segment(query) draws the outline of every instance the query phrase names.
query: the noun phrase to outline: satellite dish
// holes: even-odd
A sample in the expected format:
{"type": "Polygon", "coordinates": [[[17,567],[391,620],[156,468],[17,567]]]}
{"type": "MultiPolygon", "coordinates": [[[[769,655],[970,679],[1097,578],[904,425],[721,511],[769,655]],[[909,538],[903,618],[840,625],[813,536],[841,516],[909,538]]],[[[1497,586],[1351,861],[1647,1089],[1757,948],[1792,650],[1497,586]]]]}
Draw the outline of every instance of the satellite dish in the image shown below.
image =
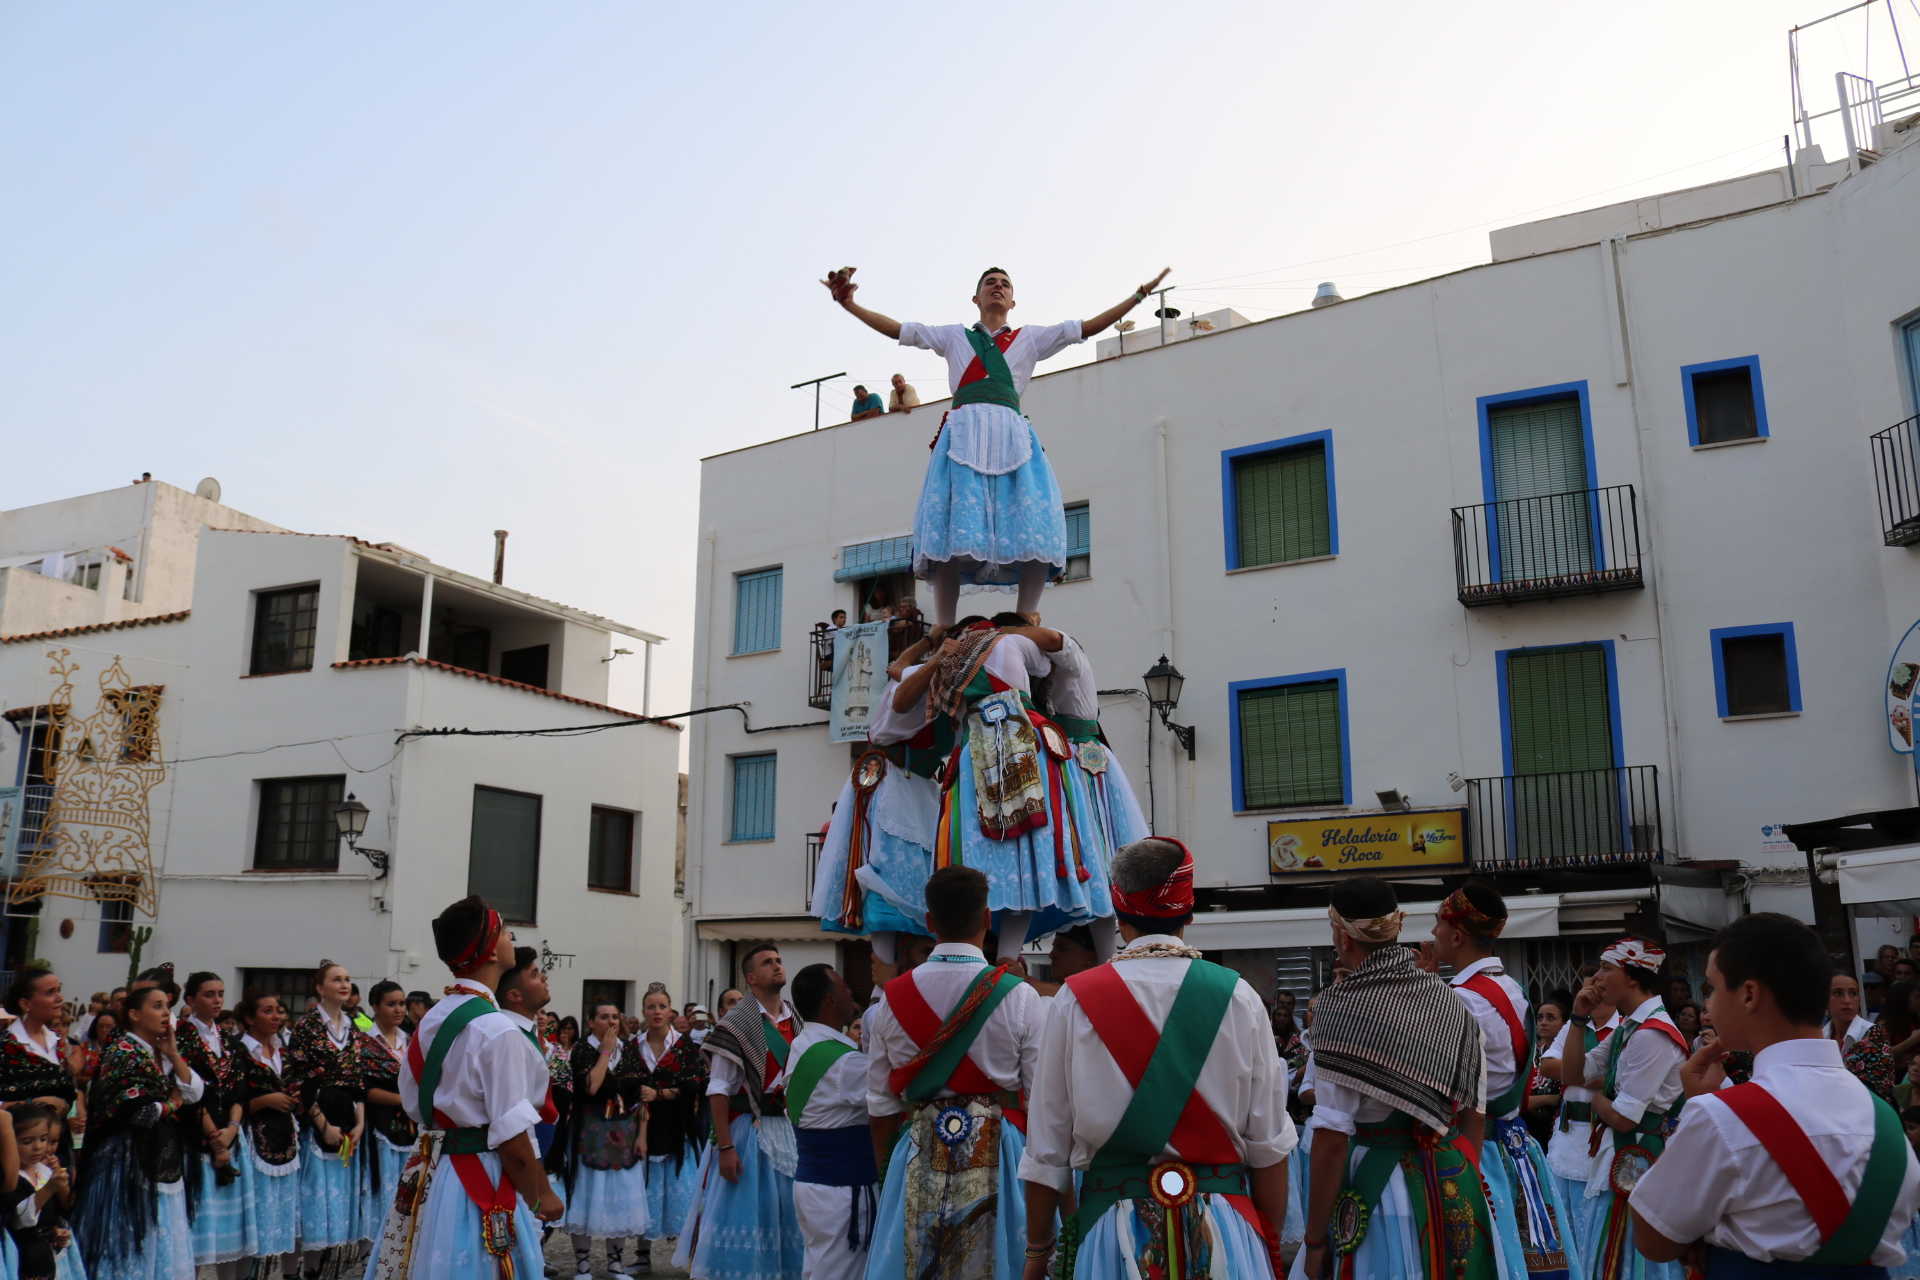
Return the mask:
{"type": "Polygon", "coordinates": [[[216,478],[209,476],[201,480],[196,487],[195,496],[216,503],[221,500],[222,490],[220,483],[216,478]]]}

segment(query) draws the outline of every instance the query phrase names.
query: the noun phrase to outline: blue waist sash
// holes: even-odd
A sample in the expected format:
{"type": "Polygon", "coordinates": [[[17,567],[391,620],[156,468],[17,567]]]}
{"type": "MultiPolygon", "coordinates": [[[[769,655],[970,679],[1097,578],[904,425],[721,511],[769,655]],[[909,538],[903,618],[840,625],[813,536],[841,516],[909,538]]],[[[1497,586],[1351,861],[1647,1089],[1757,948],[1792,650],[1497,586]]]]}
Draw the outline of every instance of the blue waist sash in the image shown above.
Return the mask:
{"type": "Polygon", "coordinates": [[[1873,1265],[1846,1265],[1816,1264],[1792,1261],[1758,1261],[1731,1250],[1717,1246],[1709,1246],[1706,1273],[1707,1280],[1762,1280],[1769,1277],[1791,1277],[1797,1280],[1886,1280],[1888,1273],[1884,1267],[1873,1265]]]}
{"type": "Polygon", "coordinates": [[[865,1124],[833,1129],[795,1128],[798,1161],[793,1180],[823,1185],[850,1187],[868,1186],[878,1181],[870,1129],[865,1124]]]}

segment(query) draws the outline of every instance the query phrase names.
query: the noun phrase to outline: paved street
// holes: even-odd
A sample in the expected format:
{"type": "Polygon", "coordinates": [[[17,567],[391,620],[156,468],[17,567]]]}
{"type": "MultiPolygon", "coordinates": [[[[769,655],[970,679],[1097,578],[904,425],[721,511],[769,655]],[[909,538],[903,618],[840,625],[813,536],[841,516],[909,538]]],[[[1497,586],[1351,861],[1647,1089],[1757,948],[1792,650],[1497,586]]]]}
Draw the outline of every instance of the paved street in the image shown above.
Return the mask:
{"type": "MultiPolygon", "coordinates": [[[[564,1231],[556,1231],[548,1239],[544,1255],[558,1280],[574,1280],[573,1254],[570,1240],[564,1231]]],[[[669,1278],[685,1278],[689,1273],[670,1264],[674,1243],[667,1241],[653,1242],[653,1270],[649,1274],[654,1277],[669,1278]]],[[[591,1257],[591,1274],[598,1279],[613,1275],[607,1268],[601,1243],[596,1242],[591,1257]]]]}

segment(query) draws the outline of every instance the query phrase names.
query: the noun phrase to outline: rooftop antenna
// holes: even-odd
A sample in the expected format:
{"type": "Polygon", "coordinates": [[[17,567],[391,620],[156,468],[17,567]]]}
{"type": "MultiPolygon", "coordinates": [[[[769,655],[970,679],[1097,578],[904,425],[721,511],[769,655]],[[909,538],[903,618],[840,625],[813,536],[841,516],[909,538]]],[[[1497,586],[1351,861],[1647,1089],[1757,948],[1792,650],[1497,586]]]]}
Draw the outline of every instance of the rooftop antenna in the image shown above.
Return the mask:
{"type": "Polygon", "coordinates": [[[798,389],[812,385],[815,390],[814,423],[813,429],[817,431],[820,426],[821,385],[828,381],[847,376],[845,370],[831,375],[827,375],[793,384],[789,389],[798,389]]]}

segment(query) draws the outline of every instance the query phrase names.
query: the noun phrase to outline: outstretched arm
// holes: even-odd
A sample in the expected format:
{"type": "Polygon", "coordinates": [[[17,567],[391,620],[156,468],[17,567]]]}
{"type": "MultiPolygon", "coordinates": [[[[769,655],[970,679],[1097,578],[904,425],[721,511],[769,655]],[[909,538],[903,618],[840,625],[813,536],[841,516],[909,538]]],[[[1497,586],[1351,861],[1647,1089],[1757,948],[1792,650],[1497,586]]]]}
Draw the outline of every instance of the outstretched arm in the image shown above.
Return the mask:
{"type": "Polygon", "coordinates": [[[1082,322],[1082,338],[1089,338],[1111,326],[1142,301],[1154,290],[1169,272],[1171,268],[1165,268],[1149,282],[1140,287],[1126,299],[1092,318],[1082,322]]]}
{"type": "Polygon", "coordinates": [[[889,338],[898,341],[901,331],[901,323],[890,317],[864,307],[853,301],[853,295],[859,286],[851,281],[856,268],[844,267],[830,273],[821,283],[828,288],[835,302],[871,328],[889,338]]]}

